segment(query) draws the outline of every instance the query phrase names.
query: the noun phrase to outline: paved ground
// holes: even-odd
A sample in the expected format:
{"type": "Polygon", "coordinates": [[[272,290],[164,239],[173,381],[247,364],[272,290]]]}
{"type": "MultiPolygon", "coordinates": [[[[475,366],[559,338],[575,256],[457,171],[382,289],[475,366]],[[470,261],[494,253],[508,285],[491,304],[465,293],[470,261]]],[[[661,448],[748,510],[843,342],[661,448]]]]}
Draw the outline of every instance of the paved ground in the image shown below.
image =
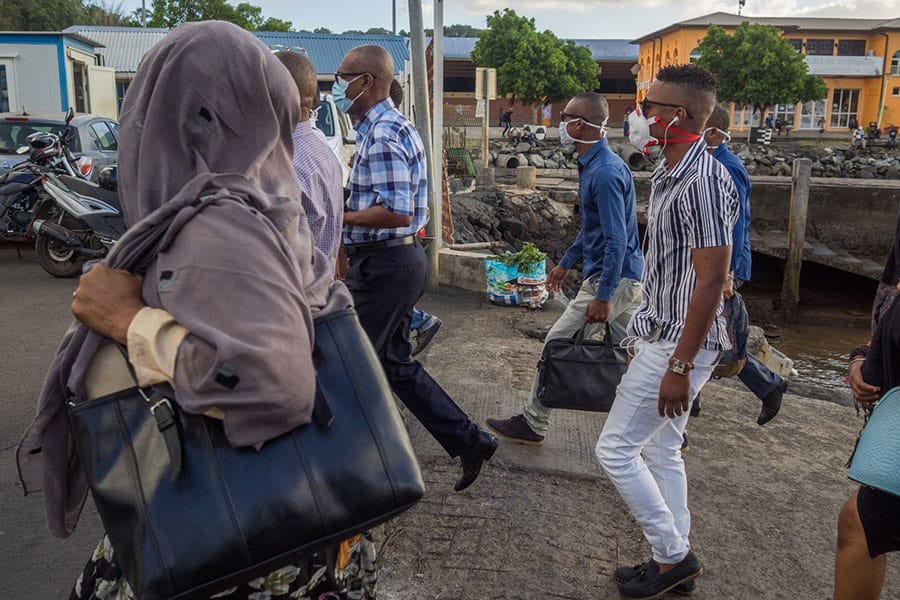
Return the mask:
{"type": "MultiPolygon", "coordinates": [[[[647,558],[648,548],[615,492],[594,462],[592,450],[604,416],[559,410],[546,444],[538,449],[504,444],[476,483],[460,495],[451,491],[459,469],[416,422],[408,420],[428,485],[426,497],[417,507],[382,528],[380,598],[394,600],[455,599],[590,599],[619,597],[610,576],[617,563],[633,564],[647,558]]],[[[689,424],[691,448],[686,455],[693,520],[692,542],[707,571],[694,593],[697,599],[822,599],[830,597],[835,517],[852,488],[843,466],[860,423],[848,407],[787,394],[783,414],[763,429],[754,424],[759,403],[738,385],[713,383],[704,392],[703,413],[689,424]]],[[[88,507],[74,536],[62,542],[46,533],[40,496],[22,497],[14,465],[14,449],[34,410],[34,400],[45,369],[69,320],[68,304],[75,281],[51,279],[33,262],[19,260],[13,250],[0,250],[0,380],[4,381],[0,415],[0,594],[4,600],[43,600],[64,597],[101,532],[94,511],[88,507]]],[[[476,419],[511,415],[521,408],[542,344],[532,335],[551,325],[560,307],[538,311],[492,306],[478,294],[443,288],[420,303],[445,321],[424,361],[430,371],[476,419]]],[[[900,598],[900,571],[891,559],[885,598],[900,598]]]]}

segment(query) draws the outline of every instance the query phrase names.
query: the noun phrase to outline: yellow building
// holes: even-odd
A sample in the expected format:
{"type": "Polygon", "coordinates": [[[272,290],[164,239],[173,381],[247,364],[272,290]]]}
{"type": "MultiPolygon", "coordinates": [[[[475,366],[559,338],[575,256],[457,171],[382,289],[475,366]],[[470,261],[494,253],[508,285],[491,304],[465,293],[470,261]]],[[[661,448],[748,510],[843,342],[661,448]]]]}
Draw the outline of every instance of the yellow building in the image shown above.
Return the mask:
{"type": "MultiPolygon", "coordinates": [[[[775,26],[805,58],[811,74],[821,75],[827,87],[827,97],[815,102],[808,102],[795,105],[778,105],[769,109],[791,129],[815,131],[822,127],[826,130],[841,131],[855,118],[863,127],[874,121],[881,129],[900,125],[900,19],[795,18],[769,17],[750,17],[718,12],[677,23],[632,41],[639,46],[639,61],[635,68],[637,83],[637,101],[642,99],[659,69],[668,65],[684,64],[698,57],[696,48],[705,35],[709,24],[721,25],[730,35],[741,22],[775,26]]],[[[742,130],[760,124],[760,115],[753,113],[752,107],[732,107],[732,129],[742,130]]]]}

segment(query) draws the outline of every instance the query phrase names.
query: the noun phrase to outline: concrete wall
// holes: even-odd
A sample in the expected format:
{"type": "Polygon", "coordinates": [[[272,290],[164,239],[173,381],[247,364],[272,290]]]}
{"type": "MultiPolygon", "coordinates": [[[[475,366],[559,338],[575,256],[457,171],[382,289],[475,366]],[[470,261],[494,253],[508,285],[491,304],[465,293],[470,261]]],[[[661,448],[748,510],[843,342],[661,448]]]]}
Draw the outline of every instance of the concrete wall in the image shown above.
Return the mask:
{"type": "MultiPolygon", "coordinates": [[[[900,203],[900,185],[893,182],[877,182],[848,179],[827,179],[813,178],[808,206],[807,235],[815,238],[826,245],[841,248],[855,255],[873,257],[883,259],[889,252],[894,239],[900,203]]],[[[752,227],[758,231],[787,231],[790,209],[791,186],[789,180],[766,177],[753,177],[751,199],[752,227]]],[[[651,191],[648,177],[635,177],[638,200],[646,202],[651,191]]]]}

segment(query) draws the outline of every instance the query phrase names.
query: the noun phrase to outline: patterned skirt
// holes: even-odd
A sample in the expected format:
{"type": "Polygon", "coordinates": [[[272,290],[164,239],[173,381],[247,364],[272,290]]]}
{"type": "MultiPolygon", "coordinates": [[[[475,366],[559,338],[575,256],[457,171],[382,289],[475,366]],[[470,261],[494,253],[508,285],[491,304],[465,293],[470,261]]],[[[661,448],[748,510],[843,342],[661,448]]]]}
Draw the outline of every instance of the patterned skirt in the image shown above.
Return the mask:
{"type": "MultiPolygon", "coordinates": [[[[215,595],[210,600],[376,600],[376,548],[369,532],[344,542],[330,552],[319,553],[215,595]]],[[[79,577],[70,595],[70,600],[137,600],[117,563],[108,537],[104,536],[79,577]]]]}

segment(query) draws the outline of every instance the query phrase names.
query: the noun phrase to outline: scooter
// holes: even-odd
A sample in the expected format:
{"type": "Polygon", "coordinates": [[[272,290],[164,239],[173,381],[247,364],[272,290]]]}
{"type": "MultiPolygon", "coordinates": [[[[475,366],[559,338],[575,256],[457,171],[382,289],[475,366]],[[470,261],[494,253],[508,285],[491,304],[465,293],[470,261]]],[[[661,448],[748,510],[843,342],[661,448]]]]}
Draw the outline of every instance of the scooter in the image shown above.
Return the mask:
{"type": "Polygon", "coordinates": [[[42,268],[55,277],[72,277],[80,275],[85,260],[103,258],[126,230],[116,185],[116,167],[106,167],[100,172],[99,185],[77,177],[47,173],[43,177],[43,188],[49,196],[49,201],[43,203],[35,216],[32,228],[36,236],[36,252],[42,268]]]}

